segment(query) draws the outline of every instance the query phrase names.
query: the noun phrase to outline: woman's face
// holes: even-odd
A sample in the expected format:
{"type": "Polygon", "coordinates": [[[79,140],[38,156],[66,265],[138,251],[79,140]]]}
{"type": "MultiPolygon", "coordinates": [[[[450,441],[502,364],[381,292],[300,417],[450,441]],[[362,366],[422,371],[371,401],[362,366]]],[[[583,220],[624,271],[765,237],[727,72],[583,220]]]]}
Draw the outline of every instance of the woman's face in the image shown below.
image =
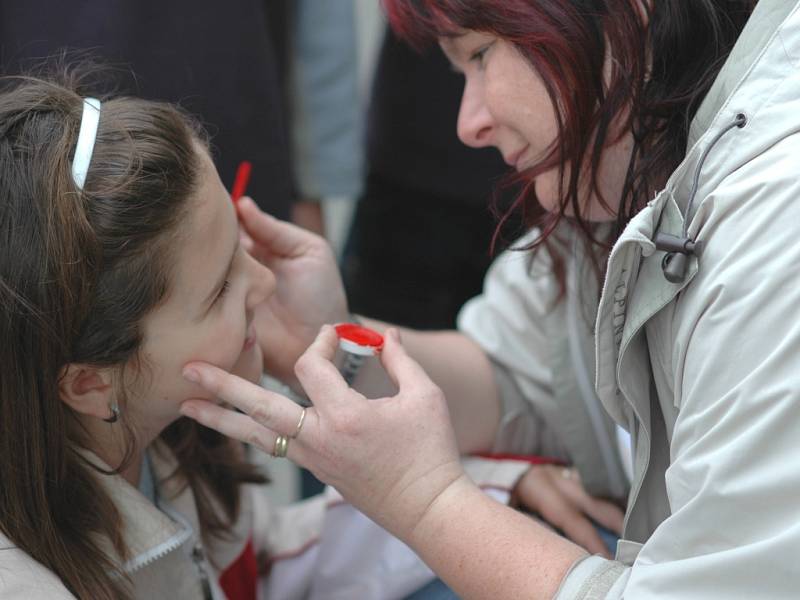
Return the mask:
{"type": "Polygon", "coordinates": [[[258,381],[262,372],[262,356],[253,324],[254,308],[273,294],[276,282],[272,272],[250,256],[239,243],[238,223],[233,204],[206,152],[201,150],[200,186],[191,199],[185,222],[180,225],[173,246],[175,252],[170,292],[166,300],[149,314],[143,321],[144,342],[141,351],[143,366],[141,385],[134,385],[135,394],[129,393],[126,412],[135,427],[155,436],[179,415],[179,404],[191,397],[208,398],[208,393],[183,378],[182,369],[187,362],[198,360],[208,362],[252,381],[258,381]]]}
{"type": "MultiPolygon", "coordinates": [[[[458,35],[440,39],[440,45],[454,67],[465,75],[465,84],[458,118],[457,133],[462,142],[471,147],[494,146],[499,150],[507,164],[521,172],[544,159],[555,143],[558,131],[556,113],[541,78],[528,61],[513,45],[491,34],[474,31],[465,31],[458,35]]],[[[624,136],[620,141],[606,148],[602,157],[599,174],[600,187],[608,203],[617,202],[621,192],[632,146],[630,136],[624,136]]],[[[548,210],[557,210],[559,205],[558,197],[559,175],[554,168],[536,177],[536,190],[542,205],[548,210]]],[[[601,204],[599,200],[587,191],[583,216],[591,220],[607,220],[613,217],[601,204]]]]}

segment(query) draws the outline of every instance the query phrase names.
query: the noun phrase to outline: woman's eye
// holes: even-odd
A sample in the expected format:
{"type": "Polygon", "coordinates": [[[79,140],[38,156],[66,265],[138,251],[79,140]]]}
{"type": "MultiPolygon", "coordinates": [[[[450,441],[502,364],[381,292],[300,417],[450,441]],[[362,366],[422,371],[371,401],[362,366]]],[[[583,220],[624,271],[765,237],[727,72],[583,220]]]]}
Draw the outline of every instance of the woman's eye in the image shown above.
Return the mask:
{"type": "Polygon", "coordinates": [[[472,62],[477,62],[481,67],[483,64],[485,55],[490,47],[491,47],[492,43],[490,43],[484,46],[483,46],[476,51],[471,55],[469,60],[472,62]]]}

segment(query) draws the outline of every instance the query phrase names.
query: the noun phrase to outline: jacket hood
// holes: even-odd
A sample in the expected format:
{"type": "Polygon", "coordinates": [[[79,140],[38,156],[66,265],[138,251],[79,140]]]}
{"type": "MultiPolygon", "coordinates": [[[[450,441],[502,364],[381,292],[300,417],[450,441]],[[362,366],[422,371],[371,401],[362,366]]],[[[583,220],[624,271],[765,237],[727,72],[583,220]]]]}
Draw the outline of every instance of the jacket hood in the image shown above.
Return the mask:
{"type": "MultiPolygon", "coordinates": [[[[708,192],[716,188],[723,179],[786,137],[800,130],[800,3],[796,0],[760,0],[692,122],[686,158],[670,179],[666,187],[671,191],[681,209],[685,211],[695,175],[699,173],[697,194],[690,219],[701,213],[708,192]],[[719,134],[736,120],[738,114],[746,117],[745,127],[733,129],[715,141],[719,134]],[[700,159],[707,152],[705,160],[700,159]]],[[[693,238],[697,228],[690,225],[689,232],[693,238]]]]}

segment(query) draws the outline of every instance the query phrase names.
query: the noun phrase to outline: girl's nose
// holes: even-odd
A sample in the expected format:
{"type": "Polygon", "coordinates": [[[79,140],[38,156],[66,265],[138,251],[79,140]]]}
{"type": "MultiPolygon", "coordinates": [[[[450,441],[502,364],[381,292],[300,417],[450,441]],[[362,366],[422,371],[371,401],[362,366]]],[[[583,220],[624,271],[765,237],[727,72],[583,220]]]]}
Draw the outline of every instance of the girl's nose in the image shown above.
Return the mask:
{"type": "Polygon", "coordinates": [[[251,283],[246,301],[247,309],[251,310],[268,299],[274,294],[276,287],[276,279],[272,271],[248,254],[247,256],[249,275],[251,283]]]}

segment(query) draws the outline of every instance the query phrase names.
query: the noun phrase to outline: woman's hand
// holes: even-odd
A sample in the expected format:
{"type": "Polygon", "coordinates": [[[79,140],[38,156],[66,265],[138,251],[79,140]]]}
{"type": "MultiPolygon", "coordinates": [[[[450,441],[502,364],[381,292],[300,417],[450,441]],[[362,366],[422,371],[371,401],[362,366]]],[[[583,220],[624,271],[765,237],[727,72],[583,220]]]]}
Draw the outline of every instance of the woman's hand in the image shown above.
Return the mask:
{"type": "Polygon", "coordinates": [[[244,197],[238,201],[237,208],[243,233],[242,240],[249,253],[272,270],[276,277],[276,292],[269,301],[257,309],[254,320],[263,354],[265,371],[288,383],[294,383],[293,368],[298,358],[314,339],[322,324],[346,321],[349,315],[342,283],[332,250],[324,239],[292,224],[278,220],[262,212],[250,198],[244,197]]]}
{"type": "MultiPolygon", "coordinates": [[[[380,360],[400,391],[395,396],[370,400],[348,387],[331,361],[339,342],[333,327],[326,326],[297,363],[296,375],[314,406],[308,409],[299,435],[289,441],[287,457],[310,470],[321,480],[335,487],[348,501],[399,538],[408,540],[428,510],[446,491],[458,489],[466,483],[443,394],[403,349],[396,329],[387,330],[380,360]]],[[[229,404],[241,410],[241,414],[201,400],[187,400],[182,407],[182,413],[228,436],[257,445],[268,453],[274,453],[277,435],[291,436],[296,432],[302,409],[289,400],[204,363],[191,363],[185,367],[184,375],[229,404]]]]}
{"type": "Polygon", "coordinates": [[[594,554],[610,557],[607,547],[598,533],[594,523],[598,524],[620,536],[622,530],[624,515],[620,508],[613,503],[590,496],[582,486],[578,472],[574,469],[551,465],[535,465],[520,479],[513,493],[516,503],[527,510],[535,513],[552,526],[562,531],[565,536],[594,554]]]}

